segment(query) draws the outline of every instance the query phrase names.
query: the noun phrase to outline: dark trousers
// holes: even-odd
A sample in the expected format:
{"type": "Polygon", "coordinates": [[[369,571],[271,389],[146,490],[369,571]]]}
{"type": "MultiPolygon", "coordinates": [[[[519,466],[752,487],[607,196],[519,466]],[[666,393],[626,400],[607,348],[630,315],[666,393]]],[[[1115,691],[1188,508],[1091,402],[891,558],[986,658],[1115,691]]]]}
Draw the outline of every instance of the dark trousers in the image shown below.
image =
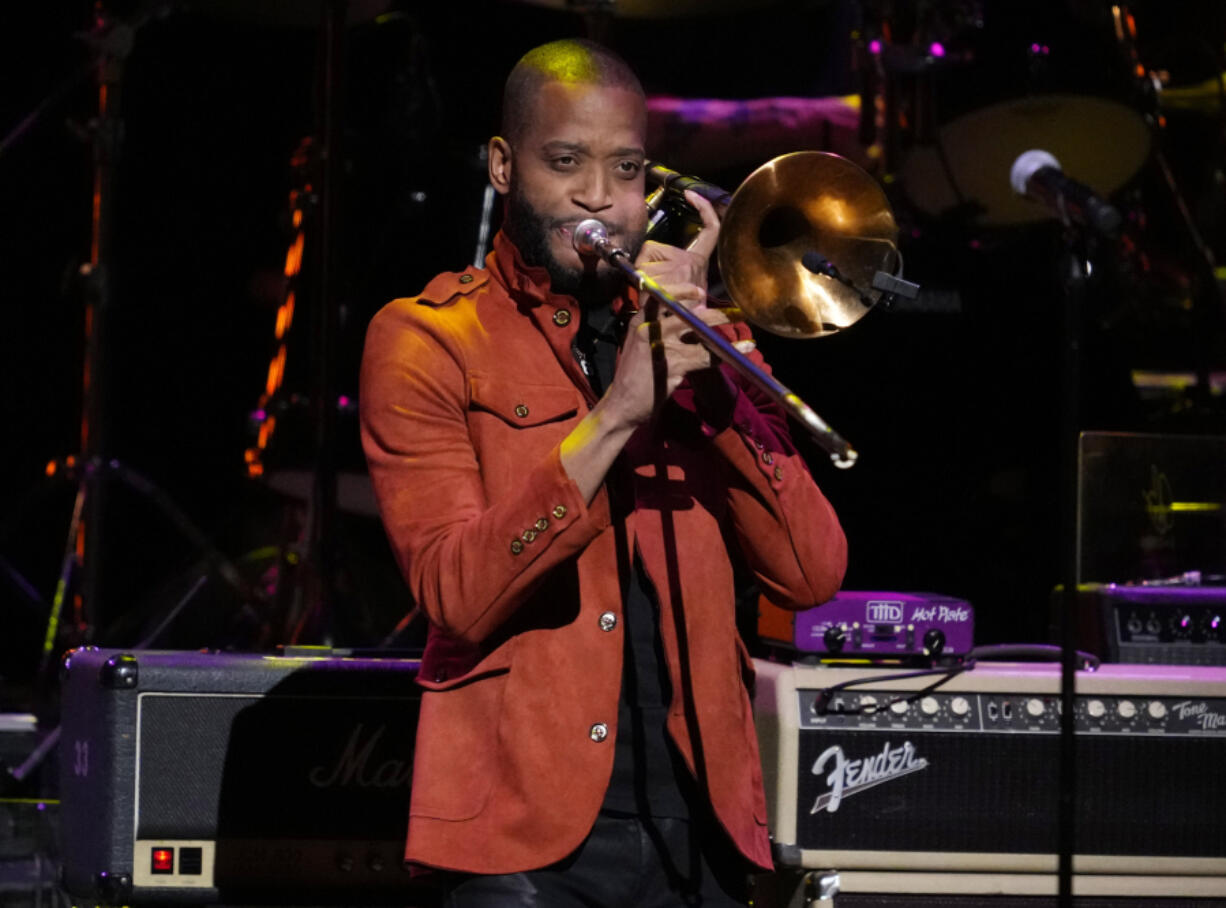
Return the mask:
{"type": "Polygon", "coordinates": [[[750,867],[715,821],[641,817],[601,812],[589,836],[577,850],[559,863],[536,870],[500,875],[463,875],[450,880],[444,908],[633,908],[673,908],[677,906],[702,906],[708,908],[743,908],[748,904],[750,867]]]}

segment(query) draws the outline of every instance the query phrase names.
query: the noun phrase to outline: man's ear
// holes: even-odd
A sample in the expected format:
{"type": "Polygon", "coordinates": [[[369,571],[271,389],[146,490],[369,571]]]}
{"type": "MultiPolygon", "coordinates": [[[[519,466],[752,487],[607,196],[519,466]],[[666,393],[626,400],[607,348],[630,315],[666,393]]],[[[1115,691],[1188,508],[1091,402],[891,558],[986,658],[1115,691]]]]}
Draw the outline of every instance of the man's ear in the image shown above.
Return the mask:
{"type": "Polygon", "coordinates": [[[505,195],[509,192],[512,168],[512,150],[510,145],[504,138],[496,136],[490,139],[488,149],[488,173],[490,182],[498,193],[505,195]]]}

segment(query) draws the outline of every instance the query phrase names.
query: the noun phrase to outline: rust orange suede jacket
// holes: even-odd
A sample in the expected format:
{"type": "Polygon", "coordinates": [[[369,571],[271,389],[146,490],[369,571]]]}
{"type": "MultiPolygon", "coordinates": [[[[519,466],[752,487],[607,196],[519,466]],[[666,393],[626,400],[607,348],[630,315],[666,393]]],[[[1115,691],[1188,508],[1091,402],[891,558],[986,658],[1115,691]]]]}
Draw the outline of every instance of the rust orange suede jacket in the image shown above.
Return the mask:
{"type": "Polygon", "coordinates": [[[361,433],[382,517],[401,569],[431,625],[419,680],[423,687],[405,860],[434,867],[482,873],[514,872],[557,862],[582,843],[601,806],[613,763],[623,653],[620,583],[636,550],[658,595],[664,651],[674,694],[667,728],[734,843],[753,863],[771,866],[756,738],[746,689],[754,671],[734,623],[733,570],[726,546],[738,545],[764,594],[785,607],[804,608],[823,602],[837,591],[846,563],[845,540],[837,519],[789,441],[783,416],[749,389],[738,390],[729,426],[717,431],[696,417],[684,385],[622,452],[633,475],[633,511],[615,517],[603,488],[588,504],[560,465],[559,444],[596,401],[570,350],[581,316],[574,298],[549,293],[545,270],[525,268],[510,240],[499,234],[484,268],[440,275],[416,298],[395,300],[377,313],[368,330],[361,374],[361,433]]]}

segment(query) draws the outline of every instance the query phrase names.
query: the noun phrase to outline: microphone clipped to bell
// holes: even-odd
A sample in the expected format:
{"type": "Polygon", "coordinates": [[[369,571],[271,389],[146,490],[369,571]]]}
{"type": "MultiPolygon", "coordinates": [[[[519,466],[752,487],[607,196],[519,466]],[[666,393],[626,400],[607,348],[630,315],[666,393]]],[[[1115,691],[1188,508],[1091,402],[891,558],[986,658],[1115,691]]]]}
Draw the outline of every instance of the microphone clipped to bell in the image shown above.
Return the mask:
{"type": "Polygon", "coordinates": [[[918,288],[904,281],[892,287],[878,277],[899,278],[903,259],[898,247],[898,227],[883,190],[867,172],[842,156],[820,152],[798,152],[777,157],[752,173],[737,189],[723,215],[718,246],[719,269],[730,296],[751,323],[780,336],[800,338],[826,337],[852,325],[889,294],[912,295],[918,288]]]}

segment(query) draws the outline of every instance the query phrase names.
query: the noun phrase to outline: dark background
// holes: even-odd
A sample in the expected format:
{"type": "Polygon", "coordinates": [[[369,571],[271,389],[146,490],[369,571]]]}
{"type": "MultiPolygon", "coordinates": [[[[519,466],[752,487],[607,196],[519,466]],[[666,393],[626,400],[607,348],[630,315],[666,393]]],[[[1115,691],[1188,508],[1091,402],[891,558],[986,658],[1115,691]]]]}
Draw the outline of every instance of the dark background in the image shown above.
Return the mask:
{"type": "MultiPolygon", "coordinates": [[[[183,3],[149,19],[134,2],[108,6],[123,18],[144,20],[126,67],[121,108],[125,131],[114,221],[113,310],[108,323],[107,454],[154,481],[257,586],[275,586],[275,549],[300,534],[303,504],[245,477],[243,455],[270,356],[286,246],[290,154],[317,126],[317,3],[183,3]]],[[[976,606],[978,642],[1047,640],[1049,594],[1059,578],[1061,235],[1052,223],[989,232],[924,218],[891,183],[911,279],[958,302],[952,311],[876,311],[839,336],[812,342],[761,340],[779,376],[861,450],[856,469],[836,472],[817,449],[807,448],[815,475],[841,515],[851,542],[849,589],[927,590],[966,597],[976,606]]],[[[90,248],[91,153],[84,133],[97,101],[90,79],[70,80],[90,59],[79,33],[90,28],[92,3],[8,3],[0,17],[0,131],[7,133],[61,85],[69,85],[0,157],[0,355],[5,383],[0,398],[0,675],[22,680],[33,671],[62,554],[75,485],[45,478],[45,465],[79,448],[84,302],[76,271],[90,248]]],[[[471,260],[485,179],[479,151],[496,126],[502,78],[522,52],[549,39],[586,34],[594,21],[572,12],[505,0],[406,3],[377,18],[360,15],[346,34],[344,163],[336,304],[341,314],[336,363],[339,390],[354,393],[363,329],[379,305],[471,260]]],[[[614,17],[603,35],[640,73],[648,92],[698,98],[817,97],[857,91],[851,30],[890,24],[899,43],[929,27],[975,59],[942,70],[935,84],[943,118],[1033,91],[1094,94],[1145,107],[1112,41],[1106,2],[812,0],[807,2],[707,3],[707,14],[652,22],[614,17]],[[1052,49],[1039,66],[1025,51],[1035,41],[1052,49]]],[[[1222,364],[1220,310],[1151,162],[1117,196],[1141,237],[1129,250],[1098,250],[1085,323],[1082,425],[1087,428],[1221,433],[1224,417],[1216,399],[1183,394],[1142,401],[1129,383],[1130,368],[1185,370],[1222,364]]],[[[130,646],[179,600],[202,570],[199,552],[145,496],[118,486],[106,501],[93,639],[130,646]]],[[[331,620],[337,642],[366,646],[381,641],[410,606],[374,518],[343,512],[335,537],[340,591],[331,620]]],[[[1187,86],[1219,73],[1226,25],[1220,3],[1135,3],[1143,62],[1187,86]]],[[[1160,139],[1199,227],[1216,253],[1223,253],[1221,109],[1209,99],[1196,113],[1170,112],[1160,139]]],[[[183,647],[269,645],[289,636],[269,602],[243,603],[213,578],[157,643],[183,647]]],[[[315,367],[307,330],[314,301],[305,294],[291,335],[287,389],[305,394],[315,367]]],[[[309,424],[303,419],[281,428],[267,459],[272,468],[310,468],[309,424]]],[[[361,473],[355,423],[341,414],[340,467],[361,473]]],[[[751,168],[737,164],[703,175],[733,189],[751,168]]]]}

